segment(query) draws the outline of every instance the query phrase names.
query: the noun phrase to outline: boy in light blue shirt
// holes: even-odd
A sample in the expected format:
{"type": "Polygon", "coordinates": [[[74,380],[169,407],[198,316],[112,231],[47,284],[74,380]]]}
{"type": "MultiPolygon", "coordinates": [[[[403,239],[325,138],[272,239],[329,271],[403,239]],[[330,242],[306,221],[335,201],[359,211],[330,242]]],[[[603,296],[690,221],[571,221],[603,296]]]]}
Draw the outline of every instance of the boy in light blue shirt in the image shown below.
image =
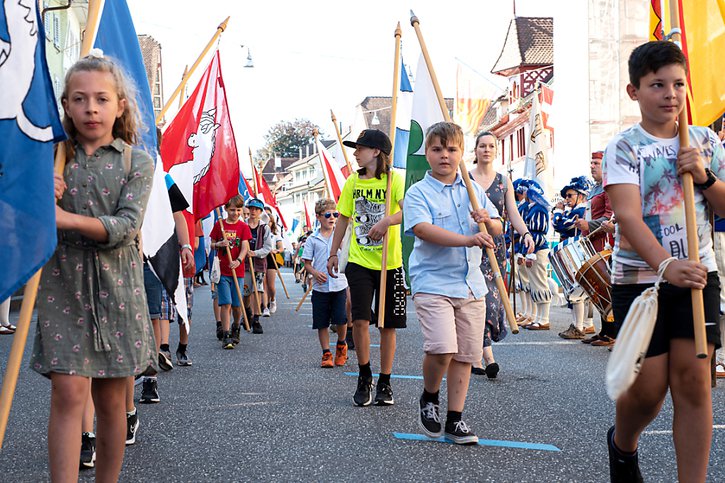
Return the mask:
{"type": "Polygon", "coordinates": [[[422,180],[411,187],[406,194],[404,204],[404,226],[406,235],[417,237],[409,261],[409,272],[414,303],[423,334],[425,355],[423,362],[424,390],[420,400],[419,424],[425,435],[434,438],[441,436],[443,429],[440,421],[439,390],[444,374],[448,376],[448,409],[445,427],[445,437],[458,444],[477,444],[478,438],[462,419],[471,370],[471,364],[481,359],[484,333],[486,284],[479,266],[483,247],[494,248],[493,236],[502,233],[503,229],[497,210],[477,183],[471,183],[481,208],[477,211],[472,211],[466,187],[458,171],[462,156],[464,140],[461,128],[454,123],[442,122],[430,127],[426,135],[425,148],[426,158],[431,168],[422,180]],[[485,223],[488,235],[479,231],[477,223],[485,223]]]}
{"type": "Polygon", "coordinates": [[[347,314],[346,307],[348,283],[345,275],[341,273],[336,277],[328,276],[327,267],[333,236],[334,229],[339,215],[334,201],[329,199],[321,199],[315,203],[315,214],[320,226],[306,241],[302,257],[306,271],[313,279],[312,301],[313,309],[313,329],[317,330],[322,352],[321,368],[331,368],[335,366],[344,366],[347,360],[347,345],[345,341],[347,330],[347,314]],[[329,328],[331,324],[335,325],[338,338],[334,362],[329,345],[329,328]]]}

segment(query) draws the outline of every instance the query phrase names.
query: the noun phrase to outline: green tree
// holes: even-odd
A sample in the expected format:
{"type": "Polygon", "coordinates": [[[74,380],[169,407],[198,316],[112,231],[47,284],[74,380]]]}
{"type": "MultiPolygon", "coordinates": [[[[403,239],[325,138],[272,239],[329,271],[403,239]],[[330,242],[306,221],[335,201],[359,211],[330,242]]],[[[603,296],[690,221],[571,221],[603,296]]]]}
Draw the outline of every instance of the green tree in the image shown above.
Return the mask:
{"type": "Polygon", "coordinates": [[[272,126],[264,136],[265,144],[263,148],[259,150],[258,156],[264,159],[269,159],[275,155],[283,157],[293,157],[298,155],[300,146],[303,148],[313,140],[313,131],[320,128],[310,120],[297,118],[292,121],[281,121],[272,126]]]}

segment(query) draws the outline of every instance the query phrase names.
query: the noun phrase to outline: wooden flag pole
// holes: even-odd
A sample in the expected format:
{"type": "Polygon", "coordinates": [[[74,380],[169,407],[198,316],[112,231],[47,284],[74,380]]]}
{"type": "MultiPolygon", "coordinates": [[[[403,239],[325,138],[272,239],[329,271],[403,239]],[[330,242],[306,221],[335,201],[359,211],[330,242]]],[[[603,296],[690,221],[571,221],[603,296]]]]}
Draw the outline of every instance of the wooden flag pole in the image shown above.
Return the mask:
{"type": "Polygon", "coordinates": [[[348,169],[348,176],[351,176],[353,173],[353,169],[351,164],[346,150],[342,143],[341,133],[340,132],[336,117],[335,118],[334,111],[330,110],[331,115],[331,119],[335,128],[336,133],[340,147],[348,169]]]}
{"type": "Polygon", "coordinates": [[[312,290],[313,284],[314,284],[314,280],[312,276],[308,276],[308,288],[304,294],[302,298],[298,304],[294,312],[298,312],[306,298],[312,290]]]}
{"type": "MultiPolygon", "coordinates": [[[[0,393],[0,450],[2,446],[12,403],[24,352],[42,271],[42,267],[30,278],[25,287],[19,317],[9,355],[0,393]]],[[[98,28],[101,10],[101,0],[89,0],[86,27],[80,53],[80,58],[85,57],[91,50],[98,28]]],[[[54,166],[54,172],[62,176],[66,163],[66,147],[65,142],[60,142],[56,147],[54,166]]]]}
{"type": "Polygon", "coordinates": [[[257,174],[252,155],[251,148],[250,146],[248,149],[250,163],[252,170],[252,178],[254,190],[253,194],[255,198],[258,196],[259,191],[259,187],[257,183],[257,174]]]}
{"type": "Polygon", "coordinates": [[[248,254],[248,258],[250,265],[250,271],[252,280],[252,284],[256,305],[257,311],[261,317],[261,306],[260,299],[257,287],[255,270],[253,266],[254,260],[250,253],[248,254]]]}
{"type": "MultiPolygon", "coordinates": [[[[686,229],[688,249],[688,259],[699,263],[699,241],[697,231],[694,195],[694,183],[692,173],[686,171],[682,176],[683,195],[685,204],[686,229]]],[[[707,347],[703,295],[702,290],[693,288],[691,293],[696,354],[697,358],[707,358],[707,347]]],[[[669,4],[671,17],[672,39],[677,45],[681,46],[679,6],[677,0],[670,0],[669,4]]],[[[679,143],[682,148],[690,145],[689,139],[688,110],[686,101],[679,115],[679,143]]]]}
{"type": "Polygon", "coordinates": [[[174,91],[167,101],[162,109],[157,116],[155,120],[157,124],[161,121],[173,102],[180,93],[183,87],[196,69],[217,39],[226,28],[230,17],[227,17],[217,28],[214,34],[202,52],[183,78],[181,82],[174,91]]]}
{"type": "MultiPolygon", "coordinates": [[[[334,197],[332,195],[330,187],[330,183],[328,179],[327,172],[322,154],[318,146],[317,152],[318,150],[318,158],[319,158],[323,175],[323,179],[325,188],[326,197],[334,201],[334,197]]],[[[316,146],[319,142],[318,138],[319,134],[317,129],[313,129],[313,134],[316,146]]]]}
{"type": "Polygon", "coordinates": [[[82,58],[88,55],[92,47],[95,40],[100,19],[102,0],[89,0],[88,5],[88,11],[85,31],[81,45],[80,56],[78,57],[82,58]]]}
{"type": "MultiPolygon", "coordinates": [[[[397,109],[397,96],[399,88],[400,74],[400,53],[402,32],[398,21],[394,34],[395,41],[393,79],[391,114],[390,127],[389,127],[391,147],[393,150],[390,154],[386,168],[387,183],[386,188],[384,217],[389,217],[391,210],[391,199],[392,167],[394,151],[395,131],[395,124],[397,109]]],[[[382,246],[382,255],[377,317],[378,327],[385,328],[386,287],[387,277],[387,264],[390,226],[383,235],[382,246]]]]}
{"type": "MultiPolygon", "coordinates": [[[[242,308],[244,327],[247,332],[250,332],[250,327],[248,319],[243,305],[243,298],[238,279],[236,274],[236,270],[231,270],[230,266],[234,283],[242,308]]],[[[225,230],[222,218],[221,210],[217,208],[216,210],[222,232],[222,235],[226,241],[224,233],[225,230]]],[[[233,260],[231,254],[231,250],[228,244],[225,248],[229,264],[231,264],[233,260]]]]}
{"type": "Polygon", "coordinates": [[[33,309],[37,295],[38,288],[42,270],[38,270],[31,278],[25,286],[23,299],[19,317],[10,352],[0,394],[0,449],[2,446],[17,383],[20,368],[29,330],[33,309]]]}
{"type": "MultiPolygon", "coordinates": [[[[494,274],[494,278],[502,300],[506,314],[512,333],[517,334],[519,330],[515,317],[510,304],[507,291],[501,275],[501,272],[493,249],[486,247],[485,251],[494,274]]],[[[445,103],[432,63],[425,44],[419,24],[419,20],[411,11],[411,24],[415,30],[436,94],[442,113],[446,122],[450,122],[450,114],[445,103]]],[[[460,162],[461,175],[466,187],[473,210],[476,211],[480,209],[471,180],[464,162],[460,162]]],[[[478,226],[480,231],[485,234],[489,234],[484,223],[479,223],[478,226]]]]}
{"type": "MultiPolygon", "coordinates": [[[[185,90],[184,89],[186,85],[186,80],[189,68],[187,64],[184,71],[182,75],[181,86],[181,90],[185,90]]],[[[182,107],[185,100],[183,95],[179,95],[179,110],[182,107]]]]}

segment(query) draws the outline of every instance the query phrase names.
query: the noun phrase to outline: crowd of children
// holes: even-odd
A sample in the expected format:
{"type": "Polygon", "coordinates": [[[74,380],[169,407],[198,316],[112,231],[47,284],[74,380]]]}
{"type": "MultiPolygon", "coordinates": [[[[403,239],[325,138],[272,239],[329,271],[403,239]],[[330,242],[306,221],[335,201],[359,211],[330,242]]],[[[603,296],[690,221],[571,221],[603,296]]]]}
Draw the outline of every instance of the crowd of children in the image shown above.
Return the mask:
{"type": "MultiPolygon", "coordinates": [[[[529,179],[513,184],[490,170],[497,139],[487,132],[477,138],[475,152],[479,164],[470,181],[458,173],[464,150],[464,135],[458,125],[443,121],[427,129],[424,153],[431,170],[405,192],[403,176],[388,167],[392,144],[383,132],[366,128],[351,145],[359,169],[347,179],[338,202],[324,198],[315,204],[316,230],[306,230],[291,260],[300,283],[311,284],[314,325],[322,351],[321,368],[344,366],[353,341],[359,373],[352,401],[357,406],[395,404],[391,382],[398,330],[407,328],[406,287],[400,232],[416,238],[409,262],[410,290],[423,337],[423,382],[417,421],[426,436],[444,436],[457,444],[474,444],[479,440],[463,416],[472,367],[485,360],[485,373],[495,378],[492,353],[484,358],[484,340],[501,338],[505,332],[499,294],[487,299],[488,262],[484,247],[504,253],[504,213],[514,226],[531,312],[522,322],[535,330],[547,330],[550,293],[546,280],[548,205],[540,185],[529,179]],[[379,326],[381,344],[378,380],[374,381],[370,353],[370,324],[379,326]],[[446,375],[448,397],[445,424],[441,417],[439,390],[446,375]],[[387,290],[382,313],[378,313],[381,277],[384,272],[387,290]],[[330,347],[330,327],[337,335],[334,357],[330,347]],[[388,246],[386,271],[382,271],[384,237],[388,246]],[[471,188],[480,208],[474,211],[468,196],[471,188]],[[339,261],[343,251],[350,251],[343,271],[339,261]],[[348,246],[342,244],[348,225],[351,233],[348,246]],[[390,202],[390,215],[384,210],[386,196],[390,202]],[[514,193],[522,200],[517,211],[514,193]]],[[[154,163],[145,152],[134,148],[140,127],[133,89],[118,66],[98,54],[83,58],[68,71],[62,98],[69,159],[62,175],[56,175],[58,247],[43,271],[38,301],[38,324],[30,367],[52,381],[48,442],[51,479],[77,480],[79,466],[95,467],[98,480],[118,479],[125,444],[134,444],[139,422],[133,398],[133,378],[143,378],[142,403],[159,402],[156,372],[173,368],[168,343],[169,323],[178,319],[169,297],[140,253],[138,236],[150,190],[154,163]]],[[[566,202],[555,205],[551,222],[564,241],[603,225],[612,232],[612,212],[617,221],[612,268],[614,326],[620,326],[634,298],[657,280],[657,269],[667,260],[656,327],[638,379],[616,402],[616,421],[607,434],[611,481],[641,481],[637,452],[639,435],[658,413],[669,388],[675,408],[674,439],[680,481],[703,481],[706,475],[712,428],[708,359],[694,359],[690,288],[703,289],[709,354],[719,347],[720,287],[706,207],[725,215],[725,152],[713,131],[690,127],[690,146],[679,146],[677,116],[685,103],[687,64],[680,50],[669,42],[650,42],[635,49],[630,58],[628,95],[639,103],[642,121],[614,138],[604,153],[596,156],[597,201],[584,177],[574,179],[560,191],[566,202]],[[679,174],[693,174],[701,262],[687,261],[685,235],[667,228],[685,225],[679,174]]],[[[216,221],[209,237],[221,272],[214,288],[217,336],[227,351],[239,344],[242,325],[262,335],[261,319],[278,311],[274,282],[283,246],[280,230],[260,199],[235,196],[225,204],[226,216],[216,221]]],[[[191,319],[193,293],[195,226],[177,224],[191,319]]],[[[581,338],[596,331],[585,320],[584,300],[571,298],[574,323],[561,337],[581,338]]],[[[180,329],[177,364],[189,367],[188,332],[180,329]]],[[[613,343],[617,330],[604,328],[588,342],[613,343]]],[[[185,201],[167,184],[174,212],[185,210],[185,201]]],[[[3,330],[12,331],[4,315],[3,330]]]]}

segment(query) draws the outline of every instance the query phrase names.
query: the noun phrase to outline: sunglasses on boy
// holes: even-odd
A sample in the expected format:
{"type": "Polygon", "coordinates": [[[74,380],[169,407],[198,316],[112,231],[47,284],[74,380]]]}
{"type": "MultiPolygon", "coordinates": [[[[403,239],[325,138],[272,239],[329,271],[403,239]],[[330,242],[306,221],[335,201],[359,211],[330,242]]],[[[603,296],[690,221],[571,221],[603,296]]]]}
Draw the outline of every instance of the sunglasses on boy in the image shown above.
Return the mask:
{"type": "Polygon", "coordinates": [[[339,216],[339,212],[325,212],[323,216],[327,219],[328,219],[332,216],[334,216],[334,218],[338,218],[339,216]]]}

